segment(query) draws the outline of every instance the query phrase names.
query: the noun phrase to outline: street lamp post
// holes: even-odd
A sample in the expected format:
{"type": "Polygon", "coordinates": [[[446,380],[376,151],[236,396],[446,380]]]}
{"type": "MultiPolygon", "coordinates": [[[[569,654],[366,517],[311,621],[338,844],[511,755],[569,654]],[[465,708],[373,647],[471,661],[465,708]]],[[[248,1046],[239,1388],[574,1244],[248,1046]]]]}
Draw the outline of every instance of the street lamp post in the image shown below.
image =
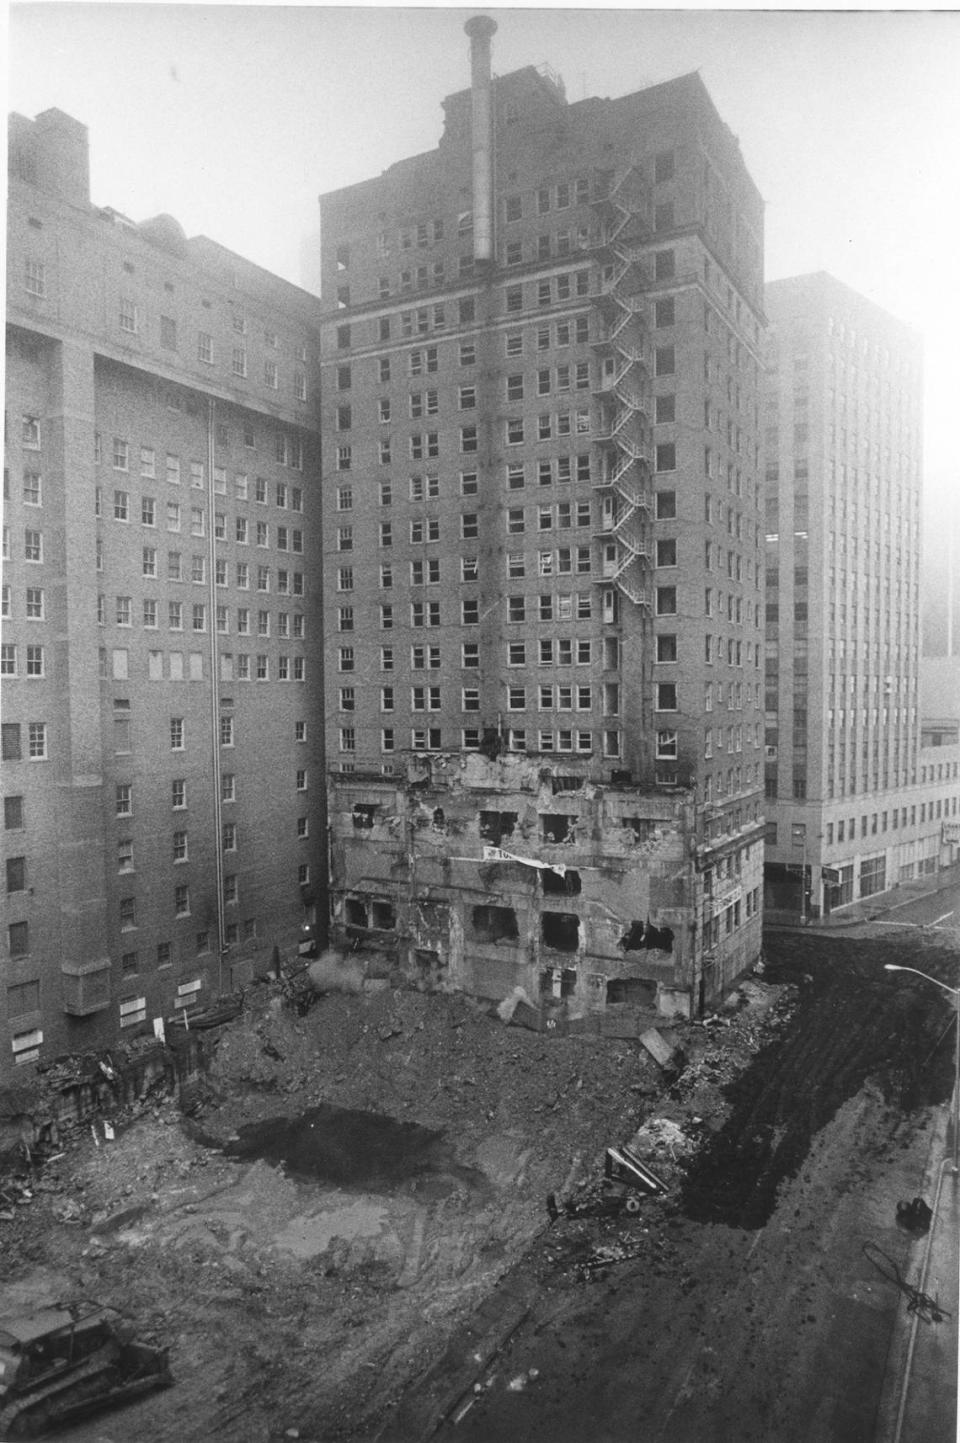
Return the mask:
{"type": "Polygon", "coordinates": [[[946,991],[954,998],[955,1018],[955,1070],[953,1100],[953,1171],[955,1176],[960,1175],[960,988],[951,987],[935,978],[917,969],[896,964],[884,964],[884,970],[911,973],[921,977],[946,991]]]}

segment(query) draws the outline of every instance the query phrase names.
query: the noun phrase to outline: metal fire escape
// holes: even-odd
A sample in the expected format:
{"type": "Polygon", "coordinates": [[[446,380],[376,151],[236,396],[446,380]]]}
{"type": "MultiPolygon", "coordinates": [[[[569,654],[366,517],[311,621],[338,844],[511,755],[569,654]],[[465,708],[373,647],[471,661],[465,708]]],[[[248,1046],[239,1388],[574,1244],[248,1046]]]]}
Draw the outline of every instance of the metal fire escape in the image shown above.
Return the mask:
{"type": "Polygon", "coordinates": [[[601,495],[601,537],[605,546],[601,577],[604,584],[614,583],[631,602],[649,612],[651,604],[652,533],[651,436],[651,355],[646,319],[649,273],[642,246],[649,238],[649,187],[641,172],[632,166],[616,177],[612,172],[604,194],[594,200],[601,227],[601,286],[596,302],[600,334],[591,342],[598,357],[600,378],[594,392],[597,404],[596,436],[601,452],[593,483],[601,495]]]}

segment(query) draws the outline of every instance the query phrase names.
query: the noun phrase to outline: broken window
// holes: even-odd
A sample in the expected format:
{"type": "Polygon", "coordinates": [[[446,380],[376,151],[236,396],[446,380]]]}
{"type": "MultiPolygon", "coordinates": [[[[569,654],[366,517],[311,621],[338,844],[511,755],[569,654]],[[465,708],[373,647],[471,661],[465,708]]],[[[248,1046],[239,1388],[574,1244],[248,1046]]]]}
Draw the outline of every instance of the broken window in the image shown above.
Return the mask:
{"type": "Polygon", "coordinates": [[[584,785],[584,778],[571,775],[556,774],[551,777],[551,788],[554,795],[562,792],[577,791],[582,789],[584,785]]]}
{"type": "Polygon", "coordinates": [[[517,824],[518,814],[514,812],[480,811],[480,838],[494,844],[498,844],[503,840],[512,836],[517,824]]]}
{"type": "Polygon", "coordinates": [[[573,831],[576,821],[576,816],[565,814],[541,814],[541,837],[544,842],[562,843],[573,839],[573,831]]]}
{"type": "Polygon", "coordinates": [[[348,897],[345,902],[345,917],[347,926],[367,928],[368,924],[367,903],[362,899],[348,897]]]}
{"type": "Polygon", "coordinates": [[[472,926],[475,937],[481,941],[495,942],[503,940],[517,940],[519,935],[516,914],[512,908],[479,905],[472,909],[472,926]]]}
{"type": "Polygon", "coordinates": [[[438,951],[426,949],[415,949],[414,958],[418,973],[422,979],[428,982],[439,981],[446,967],[446,962],[438,951]]]}
{"type": "Polygon", "coordinates": [[[618,944],[625,951],[632,951],[641,949],[671,951],[674,934],[670,928],[658,928],[649,922],[645,923],[635,919],[618,944]]]}
{"type": "Polygon", "coordinates": [[[618,944],[623,951],[640,950],[644,945],[644,936],[645,930],[643,922],[638,920],[632,922],[628,930],[620,940],[618,944]]]}
{"type": "Polygon", "coordinates": [[[353,827],[360,829],[373,828],[377,808],[375,804],[354,803],[352,811],[353,827]]]}
{"type": "Polygon", "coordinates": [[[541,916],[541,936],[544,944],[554,949],[571,952],[577,950],[579,943],[579,919],[576,914],[544,912],[541,916]]]}
{"type": "Polygon", "coordinates": [[[564,874],[548,869],[541,870],[542,887],[545,894],[553,894],[576,895],[581,892],[581,878],[579,872],[567,869],[564,874]]]}
{"type": "Polygon", "coordinates": [[[608,1005],[626,1004],[654,1010],[656,1005],[656,983],[645,979],[625,978],[612,978],[607,981],[606,992],[606,1001],[608,1005]]]}
{"type": "Polygon", "coordinates": [[[622,822],[623,826],[632,830],[636,841],[641,842],[649,840],[655,828],[656,824],[653,820],[636,817],[625,817],[622,822]]]}
{"type": "Polygon", "coordinates": [[[379,899],[372,902],[371,907],[371,926],[379,930],[393,930],[396,925],[396,917],[394,905],[390,900],[379,899]]]}
{"type": "Polygon", "coordinates": [[[578,975],[576,969],[570,968],[548,968],[542,970],[540,976],[540,995],[564,999],[573,996],[576,992],[578,975]]]}

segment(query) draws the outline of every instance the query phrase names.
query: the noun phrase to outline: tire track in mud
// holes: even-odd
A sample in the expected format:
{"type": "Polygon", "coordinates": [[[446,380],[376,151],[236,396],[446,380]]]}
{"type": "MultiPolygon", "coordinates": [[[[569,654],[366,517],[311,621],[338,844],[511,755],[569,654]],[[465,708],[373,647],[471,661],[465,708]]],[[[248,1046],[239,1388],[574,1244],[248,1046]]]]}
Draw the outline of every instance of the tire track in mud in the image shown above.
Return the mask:
{"type": "Polygon", "coordinates": [[[810,936],[776,934],[765,940],[766,980],[798,984],[798,1004],[781,1034],[759,1052],[748,1068],[723,1090],[732,1110],[722,1130],[704,1146],[684,1181],[681,1207],[690,1219],[752,1229],[761,1228],[773,1212],[781,1182],[797,1173],[815,1135],[869,1080],[879,1086],[886,1101],[906,1115],[921,1106],[943,1102],[949,1096],[954,1074],[944,1026],[944,996],[925,982],[890,978],[882,969],[886,961],[916,966],[954,986],[955,964],[946,949],[925,947],[922,941],[821,938],[814,955],[810,936]]]}

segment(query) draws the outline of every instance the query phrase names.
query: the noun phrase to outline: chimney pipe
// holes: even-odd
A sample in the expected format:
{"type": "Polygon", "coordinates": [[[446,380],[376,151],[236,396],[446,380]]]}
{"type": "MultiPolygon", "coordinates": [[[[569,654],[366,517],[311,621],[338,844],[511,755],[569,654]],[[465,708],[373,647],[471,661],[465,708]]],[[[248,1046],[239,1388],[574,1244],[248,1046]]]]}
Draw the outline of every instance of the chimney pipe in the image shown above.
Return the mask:
{"type": "Polygon", "coordinates": [[[491,38],[497,28],[496,22],[488,16],[478,15],[469,19],[464,28],[471,41],[472,146],[473,168],[474,256],[476,261],[489,264],[493,261],[493,200],[491,38]]]}

